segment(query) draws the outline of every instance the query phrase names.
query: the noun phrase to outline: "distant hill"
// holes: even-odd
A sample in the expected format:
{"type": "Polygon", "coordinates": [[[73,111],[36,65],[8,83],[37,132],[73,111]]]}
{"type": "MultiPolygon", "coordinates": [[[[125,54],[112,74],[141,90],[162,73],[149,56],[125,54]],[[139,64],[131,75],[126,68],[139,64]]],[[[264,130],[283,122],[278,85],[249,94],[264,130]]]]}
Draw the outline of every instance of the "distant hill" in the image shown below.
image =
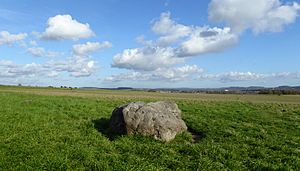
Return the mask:
{"type": "Polygon", "coordinates": [[[286,86],[270,87],[254,86],[251,86],[247,87],[231,87],[211,88],[156,88],[152,89],[144,88],[121,87],[113,88],[109,88],[89,87],[82,87],[79,89],[98,90],[100,89],[105,90],[139,90],[155,92],[164,92],[171,93],[175,92],[182,93],[216,93],[221,94],[219,93],[236,94],[300,94],[300,86],[286,86]]]}
{"type": "Polygon", "coordinates": [[[92,87],[80,87],[80,89],[95,90],[100,90],[98,89],[107,90],[131,90],[134,88],[128,87],[124,87],[110,88],[106,88],[92,87]]]}
{"type": "Polygon", "coordinates": [[[231,87],[211,88],[164,88],[150,89],[149,91],[169,92],[174,92],[193,93],[214,93],[221,94],[219,93],[236,94],[300,94],[300,86],[289,86],[269,87],[255,86],[252,86],[248,87],[231,87]]]}

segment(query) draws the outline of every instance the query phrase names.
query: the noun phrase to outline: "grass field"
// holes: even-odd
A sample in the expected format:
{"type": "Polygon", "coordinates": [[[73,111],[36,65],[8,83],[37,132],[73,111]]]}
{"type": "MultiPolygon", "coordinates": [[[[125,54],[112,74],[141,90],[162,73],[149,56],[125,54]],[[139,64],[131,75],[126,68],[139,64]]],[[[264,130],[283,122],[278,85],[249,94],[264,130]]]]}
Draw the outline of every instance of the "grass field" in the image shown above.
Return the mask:
{"type": "Polygon", "coordinates": [[[181,93],[163,93],[155,92],[133,91],[128,91],[122,90],[124,91],[108,90],[86,90],[74,89],[48,88],[25,87],[7,86],[0,86],[0,92],[20,92],[25,93],[42,95],[61,96],[73,96],[78,97],[99,98],[118,99],[141,100],[145,99],[162,100],[189,100],[212,101],[236,101],[258,103],[279,103],[300,104],[300,95],[286,95],[282,96],[276,95],[262,95],[224,94],[203,94],[181,93]]]}
{"type": "Polygon", "coordinates": [[[7,87],[1,86],[0,94],[0,170],[135,170],[282,170],[300,170],[300,96],[237,95],[178,94],[171,94],[140,92],[122,91],[68,90],[41,88],[7,87]],[[182,111],[183,118],[189,127],[200,135],[195,143],[190,133],[184,133],[177,136],[172,142],[164,143],[147,137],[133,136],[117,136],[110,133],[107,129],[108,120],[112,111],[115,107],[128,102],[141,100],[146,101],[154,101],[164,99],[175,100],[182,111]]]}

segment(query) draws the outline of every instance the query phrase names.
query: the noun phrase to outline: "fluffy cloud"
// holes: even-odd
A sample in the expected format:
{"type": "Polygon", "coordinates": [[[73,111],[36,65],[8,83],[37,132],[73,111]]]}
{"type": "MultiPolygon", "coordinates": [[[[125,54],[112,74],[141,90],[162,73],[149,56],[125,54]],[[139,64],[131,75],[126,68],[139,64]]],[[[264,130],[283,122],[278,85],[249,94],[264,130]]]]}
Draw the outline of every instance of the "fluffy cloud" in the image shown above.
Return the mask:
{"type": "Polygon", "coordinates": [[[50,69],[51,67],[53,71],[60,72],[66,72],[70,73],[70,76],[77,77],[87,77],[94,73],[96,68],[95,69],[95,64],[96,62],[87,57],[78,56],[74,56],[65,61],[52,61],[47,63],[47,65],[50,69]]]}
{"type": "Polygon", "coordinates": [[[130,81],[144,81],[149,80],[149,75],[144,74],[140,72],[132,72],[128,73],[124,73],[116,75],[113,75],[105,78],[104,81],[107,82],[113,82],[130,81]]]}
{"type": "Polygon", "coordinates": [[[134,72],[124,73],[116,75],[113,75],[105,79],[106,82],[110,82],[131,81],[177,81],[181,81],[201,73],[204,70],[195,65],[186,65],[181,67],[175,68],[171,68],[167,69],[163,68],[156,69],[155,71],[147,72],[134,72]]]}
{"type": "Polygon", "coordinates": [[[216,27],[212,28],[206,27],[186,26],[182,24],[179,24],[170,18],[170,13],[162,13],[159,19],[153,23],[152,29],[154,33],[160,36],[157,41],[147,41],[142,37],[138,37],[137,41],[145,46],[141,48],[127,49],[113,57],[113,67],[123,68],[136,70],[153,71],[159,68],[169,68],[179,63],[183,63],[185,59],[184,58],[201,55],[208,53],[219,52],[228,48],[229,48],[238,42],[237,36],[231,32],[230,28],[218,28],[216,27]],[[176,44],[171,47],[170,44],[176,44]]]}
{"type": "Polygon", "coordinates": [[[48,69],[43,67],[43,66],[39,64],[31,63],[32,64],[16,65],[13,67],[9,68],[9,73],[14,74],[16,76],[21,76],[25,75],[31,77],[33,77],[39,75],[45,75],[43,74],[49,72],[49,70],[48,69]]]}
{"type": "MultiPolygon", "coordinates": [[[[96,42],[88,42],[84,44],[78,44],[73,46],[73,51],[72,56],[64,60],[56,61],[52,60],[45,62],[47,63],[39,64],[34,63],[28,64],[16,64],[11,61],[0,60],[0,78],[4,78],[11,79],[15,78],[17,79],[22,78],[26,79],[27,78],[34,78],[55,77],[62,73],[67,73],[73,77],[87,77],[93,74],[97,69],[96,65],[96,61],[92,60],[89,54],[98,50],[111,47],[112,46],[110,42],[106,41],[102,43],[96,42]]],[[[32,41],[28,44],[34,47],[27,48],[27,52],[34,56],[39,57],[54,57],[62,53],[51,51],[46,51],[43,47],[39,47],[35,41],[32,41]]]]}
{"type": "Polygon", "coordinates": [[[203,72],[203,69],[202,69],[195,65],[187,65],[180,67],[176,68],[166,69],[159,69],[155,71],[152,75],[152,78],[155,80],[160,80],[175,81],[179,81],[187,79],[185,78],[189,78],[192,76],[196,74],[199,74],[203,72]]]}
{"type": "Polygon", "coordinates": [[[28,48],[27,51],[30,54],[36,57],[55,57],[61,55],[61,53],[53,51],[46,51],[44,48],[40,47],[30,47],[32,48],[28,48]]]}
{"type": "Polygon", "coordinates": [[[41,47],[31,47],[33,48],[29,48],[28,47],[27,52],[34,56],[39,57],[40,57],[44,56],[45,52],[45,49],[41,47]]]}
{"type": "Polygon", "coordinates": [[[187,36],[191,33],[192,29],[191,27],[180,24],[177,23],[170,18],[171,14],[168,12],[166,13],[162,13],[159,20],[154,23],[152,27],[152,31],[157,34],[161,36],[158,41],[159,44],[163,45],[167,45],[171,44],[175,42],[179,39],[187,36]]]}
{"type": "Polygon", "coordinates": [[[70,76],[77,77],[85,77],[89,76],[93,73],[94,73],[96,69],[95,64],[96,62],[87,57],[78,56],[74,56],[64,61],[50,61],[43,64],[38,64],[34,63],[28,64],[16,64],[11,61],[4,60],[0,60],[0,78],[20,78],[25,77],[23,78],[30,77],[53,77],[58,75],[61,73],[65,72],[70,74],[70,76]]]}
{"type": "Polygon", "coordinates": [[[224,22],[234,30],[235,32],[240,33],[247,29],[252,29],[254,33],[269,32],[277,32],[282,30],[284,26],[293,23],[298,15],[300,8],[299,4],[295,2],[291,4],[282,4],[280,0],[224,0],[212,0],[209,6],[209,18],[211,21],[224,22]]]}
{"type": "Polygon", "coordinates": [[[231,29],[227,27],[223,28],[224,29],[215,27],[214,28],[202,27],[197,27],[199,28],[195,28],[187,40],[182,42],[179,48],[178,49],[178,56],[183,57],[202,55],[203,54],[216,52],[220,52],[233,46],[238,43],[238,38],[235,34],[231,33],[231,29]]]}
{"type": "Polygon", "coordinates": [[[259,80],[267,78],[267,76],[262,74],[259,74],[251,72],[230,72],[228,73],[220,74],[216,76],[221,82],[229,82],[242,81],[259,80]]]}
{"type": "Polygon", "coordinates": [[[13,65],[13,62],[12,61],[4,60],[0,60],[0,66],[2,66],[3,68],[3,66],[7,67],[13,65]]]}
{"type": "Polygon", "coordinates": [[[44,33],[42,33],[41,38],[49,40],[61,40],[70,39],[75,40],[83,38],[88,38],[94,35],[94,33],[90,28],[89,24],[84,24],[79,22],[74,19],[69,15],[56,15],[56,16],[49,18],[47,23],[48,27],[46,29],[44,33]]]}
{"type": "Polygon", "coordinates": [[[50,77],[54,75],[53,74],[50,68],[43,65],[34,63],[28,64],[16,64],[11,61],[0,61],[0,78],[9,78],[28,77],[46,76],[50,77]]]}
{"type": "Polygon", "coordinates": [[[54,70],[58,72],[66,72],[70,73],[71,76],[76,77],[87,77],[94,73],[96,70],[95,61],[90,59],[89,54],[99,50],[112,47],[111,43],[107,41],[106,41],[102,43],[96,42],[88,42],[84,44],[79,44],[73,45],[73,57],[65,61],[60,61],[50,62],[49,65],[53,66],[54,70]]]}
{"type": "Polygon", "coordinates": [[[261,74],[250,72],[227,72],[229,73],[211,74],[205,74],[198,76],[198,79],[201,80],[218,80],[218,81],[226,83],[227,82],[232,82],[247,81],[258,80],[262,80],[270,77],[269,75],[261,74]]]}
{"type": "Polygon", "coordinates": [[[49,58],[60,56],[64,54],[63,52],[50,51],[46,51],[45,57],[46,56],[47,57],[51,57],[49,58]]]}
{"type": "Polygon", "coordinates": [[[73,45],[73,53],[76,55],[81,56],[85,56],[96,51],[103,49],[112,47],[112,44],[110,42],[106,41],[102,43],[96,42],[88,42],[84,44],[79,44],[73,45]]]}
{"type": "Polygon", "coordinates": [[[218,81],[222,83],[243,82],[250,81],[266,81],[270,82],[276,80],[282,81],[287,79],[300,80],[300,72],[283,72],[266,74],[250,72],[229,72],[213,74],[205,74],[202,69],[195,65],[186,65],[181,67],[175,68],[167,68],[169,69],[161,68],[154,71],[147,72],[141,71],[137,71],[119,74],[110,76],[104,79],[105,82],[113,82],[136,81],[164,81],[173,82],[195,80],[202,81],[206,80],[213,81],[218,81]]]}
{"type": "Polygon", "coordinates": [[[26,38],[27,36],[27,34],[26,33],[12,34],[8,33],[10,32],[5,31],[1,31],[0,34],[0,45],[7,44],[11,44],[22,40],[26,38]]]}
{"type": "Polygon", "coordinates": [[[268,81],[274,80],[293,79],[299,79],[300,77],[300,72],[283,72],[267,74],[258,73],[250,72],[226,72],[228,73],[210,74],[202,74],[199,76],[198,77],[199,80],[215,80],[226,83],[228,82],[232,82],[251,81],[256,81],[258,80],[263,81],[270,80],[268,81]]]}
{"type": "Polygon", "coordinates": [[[172,66],[179,63],[183,62],[183,59],[177,58],[173,48],[169,47],[152,47],[148,46],[143,48],[129,49],[124,50],[123,53],[118,54],[113,57],[113,62],[112,66],[114,67],[146,71],[151,71],[155,70],[159,68],[164,68],[172,66]]]}
{"type": "Polygon", "coordinates": [[[168,13],[162,13],[159,20],[154,23],[152,27],[153,32],[160,36],[157,41],[156,44],[160,46],[165,46],[176,42],[180,42],[176,50],[176,56],[183,57],[187,57],[201,55],[207,53],[219,52],[231,47],[238,42],[238,37],[236,34],[232,33],[230,27],[220,28],[217,27],[211,28],[207,26],[202,27],[196,26],[187,26],[176,22],[171,19],[171,15],[168,11],[168,13]]]}
{"type": "MultiPolygon", "coordinates": [[[[183,63],[186,58],[203,55],[203,54],[220,52],[232,47],[238,43],[240,34],[247,29],[251,29],[256,33],[264,32],[268,31],[272,32],[281,31],[285,25],[294,22],[300,9],[299,3],[287,4],[283,4],[278,0],[256,0],[252,1],[242,0],[211,0],[209,7],[209,20],[223,22],[227,23],[228,27],[221,28],[217,27],[185,25],[172,20],[169,12],[161,14],[159,19],[152,22],[152,31],[158,36],[157,40],[145,40],[144,37],[138,37],[137,41],[145,47],[139,48],[127,49],[113,57],[113,62],[112,66],[120,68],[130,69],[138,71],[153,71],[162,68],[169,68],[179,63],[183,63]]],[[[244,75],[240,73],[240,78],[244,75]]]]}
{"type": "Polygon", "coordinates": [[[271,74],[271,77],[282,79],[288,78],[299,79],[300,77],[300,72],[281,72],[279,73],[271,74]]]}

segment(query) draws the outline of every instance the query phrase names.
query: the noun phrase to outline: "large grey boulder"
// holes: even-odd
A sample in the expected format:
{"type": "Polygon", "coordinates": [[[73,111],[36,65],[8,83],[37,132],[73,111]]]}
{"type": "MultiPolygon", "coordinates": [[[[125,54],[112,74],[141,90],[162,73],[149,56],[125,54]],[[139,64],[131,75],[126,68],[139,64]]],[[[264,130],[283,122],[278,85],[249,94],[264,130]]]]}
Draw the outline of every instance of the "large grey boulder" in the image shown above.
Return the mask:
{"type": "Polygon", "coordinates": [[[172,102],[161,101],[159,102],[148,103],[140,102],[133,102],[116,108],[113,112],[110,121],[110,127],[113,131],[118,133],[125,134],[133,135],[138,134],[146,136],[150,136],[156,139],[164,141],[169,141],[175,138],[176,134],[187,130],[187,126],[181,118],[181,111],[178,107],[176,103],[172,102]]]}

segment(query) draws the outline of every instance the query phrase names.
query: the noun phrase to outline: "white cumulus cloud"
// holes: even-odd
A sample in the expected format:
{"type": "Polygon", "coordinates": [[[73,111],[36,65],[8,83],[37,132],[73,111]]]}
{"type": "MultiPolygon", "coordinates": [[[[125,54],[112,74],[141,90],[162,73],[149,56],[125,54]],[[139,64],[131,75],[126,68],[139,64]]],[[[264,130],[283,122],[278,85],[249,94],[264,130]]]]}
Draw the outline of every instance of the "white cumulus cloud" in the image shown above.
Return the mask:
{"type": "Polygon", "coordinates": [[[265,73],[245,72],[240,72],[234,71],[236,72],[230,71],[232,72],[227,72],[215,74],[205,74],[201,73],[198,77],[198,80],[210,80],[219,81],[224,83],[233,82],[255,81],[267,81],[271,82],[275,80],[279,80],[282,81],[287,79],[291,79],[298,80],[300,77],[300,72],[283,72],[264,74],[265,73]]]}
{"type": "Polygon", "coordinates": [[[17,64],[12,61],[4,60],[0,60],[0,78],[36,78],[53,77],[57,76],[61,73],[69,73],[73,77],[88,77],[96,71],[95,61],[86,56],[73,56],[65,60],[57,61],[52,60],[45,63],[39,64],[34,63],[24,64],[17,64]]]}
{"type": "Polygon", "coordinates": [[[10,44],[23,40],[27,37],[27,34],[26,33],[12,34],[8,33],[10,32],[5,31],[1,31],[0,34],[0,45],[6,44],[10,44]]]}
{"type": "Polygon", "coordinates": [[[47,63],[47,66],[51,68],[52,68],[53,71],[60,72],[65,72],[70,73],[70,76],[77,77],[87,77],[94,73],[96,69],[95,64],[96,62],[87,57],[83,56],[73,56],[67,60],[61,61],[51,61],[47,63]]]}
{"type": "Polygon", "coordinates": [[[258,80],[263,79],[267,77],[266,75],[250,72],[228,72],[230,73],[225,73],[218,75],[217,76],[218,79],[222,82],[230,82],[239,81],[243,81],[258,80]]]}
{"type": "Polygon", "coordinates": [[[83,38],[88,38],[94,35],[94,33],[91,29],[88,23],[84,24],[79,22],[74,19],[73,19],[71,15],[56,15],[56,16],[49,18],[47,23],[48,27],[46,28],[45,32],[41,34],[41,38],[49,40],[63,40],[68,39],[77,40],[83,38]]]}
{"type": "Polygon", "coordinates": [[[10,61],[0,61],[0,78],[26,78],[30,77],[31,78],[40,76],[45,77],[43,76],[51,77],[54,76],[50,74],[52,73],[51,68],[50,68],[42,64],[31,63],[29,64],[15,64],[14,62],[10,61]]]}
{"type": "Polygon", "coordinates": [[[264,80],[266,79],[275,77],[275,76],[267,74],[263,74],[251,72],[236,72],[230,71],[232,72],[228,72],[216,74],[202,74],[198,76],[198,79],[201,80],[218,80],[218,81],[227,83],[228,82],[234,82],[247,81],[260,80],[264,80]]]}
{"type": "Polygon", "coordinates": [[[230,31],[232,30],[228,27],[222,28],[216,28],[218,27],[211,28],[207,26],[202,27],[196,26],[189,26],[178,23],[171,19],[171,13],[162,13],[159,19],[152,24],[152,31],[158,35],[158,39],[154,41],[150,40],[146,40],[143,36],[137,37],[138,42],[144,45],[144,47],[140,48],[127,49],[113,57],[113,62],[112,66],[114,67],[137,70],[152,71],[161,68],[169,68],[177,64],[184,62],[185,58],[210,53],[219,52],[231,47],[238,42],[238,37],[230,31]]]}
{"type": "Polygon", "coordinates": [[[183,65],[185,66],[174,68],[159,68],[153,71],[137,71],[125,73],[114,75],[108,77],[103,81],[110,82],[133,81],[170,81],[172,82],[181,81],[192,77],[203,72],[203,69],[202,69],[195,65],[183,65]]]}
{"type": "Polygon", "coordinates": [[[85,56],[96,51],[103,49],[112,47],[112,44],[110,42],[106,41],[102,43],[96,42],[88,42],[84,44],[79,44],[73,45],[73,52],[75,55],[84,56],[85,56]]]}
{"type": "Polygon", "coordinates": [[[280,79],[286,79],[291,78],[296,79],[300,79],[300,72],[278,72],[280,73],[275,73],[271,74],[271,78],[272,77],[280,79]]]}
{"type": "Polygon", "coordinates": [[[215,28],[201,27],[197,27],[199,28],[195,28],[187,40],[182,42],[179,47],[178,50],[178,56],[182,57],[193,56],[201,55],[203,54],[215,52],[220,52],[233,46],[238,43],[238,36],[232,33],[230,28],[226,27],[225,28],[221,28],[213,27],[215,28]]]}
{"type": "Polygon", "coordinates": [[[183,59],[177,58],[173,48],[169,47],[155,47],[147,46],[143,48],[129,49],[124,50],[123,52],[118,54],[113,57],[113,62],[112,66],[114,67],[130,69],[137,70],[151,71],[155,70],[159,68],[164,68],[172,66],[176,64],[184,62],[183,61],[183,59]]]}
{"type": "Polygon", "coordinates": [[[252,29],[254,33],[269,32],[277,32],[282,30],[284,26],[293,23],[298,15],[300,8],[299,4],[295,2],[286,4],[284,4],[279,0],[223,0],[212,0],[209,5],[209,18],[211,21],[222,22],[226,23],[230,27],[234,30],[234,32],[240,33],[247,29],[252,29]]]}
{"type": "Polygon", "coordinates": [[[62,53],[54,51],[47,51],[42,47],[30,47],[32,48],[28,48],[26,51],[33,56],[38,57],[56,57],[62,54],[62,53]]]}
{"type": "Polygon", "coordinates": [[[199,27],[201,26],[189,26],[178,23],[171,19],[171,15],[168,11],[167,13],[161,13],[160,19],[155,22],[152,27],[153,32],[160,36],[156,42],[157,45],[164,46],[179,42],[179,44],[176,51],[176,55],[181,57],[185,57],[201,55],[207,53],[219,52],[231,47],[238,42],[238,36],[232,32],[230,27],[221,28],[215,27],[211,28],[207,26],[199,27]]]}
{"type": "Polygon", "coordinates": [[[162,13],[159,20],[155,21],[152,27],[152,31],[160,36],[159,40],[158,38],[158,43],[162,45],[167,45],[171,44],[175,42],[179,39],[189,35],[191,33],[192,29],[191,27],[183,25],[184,24],[179,24],[171,19],[171,15],[170,12],[165,12],[167,13],[162,13]]]}
{"type": "Polygon", "coordinates": [[[34,56],[39,57],[41,57],[45,55],[45,49],[41,47],[31,47],[33,48],[29,48],[28,47],[27,52],[34,56]]]}
{"type": "Polygon", "coordinates": [[[145,40],[144,36],[137,37],[137,42],[142,44],[145,47],[129,49],[126,49],[121,53],[116,54],[113,58],[113,67],[129,69],[140,71],[153,71],[159,68],[169,68],[179,63],[183,63],[186,58],[199,56],[210,53],[216,53],[221,52],[234,46],[239,42],[239,37],[242,32],[247,29],[252,29],[254,33],[267,32],[274,32],[281,31],[284,26],[294,22],[300,9],[299,4],[297,2],[284,4],[278,0],[255,0],[251,1],[245,0],[212,0],[209,5],[209,19],[213,21],[225,22],[228,26],[223,28],[217,27],[201,26],[187,25],[181,24],[171,19],[171,12],[162,13],[159,18],[153,22],[151,29],[158,37],[156,40],[145,40]]]}

